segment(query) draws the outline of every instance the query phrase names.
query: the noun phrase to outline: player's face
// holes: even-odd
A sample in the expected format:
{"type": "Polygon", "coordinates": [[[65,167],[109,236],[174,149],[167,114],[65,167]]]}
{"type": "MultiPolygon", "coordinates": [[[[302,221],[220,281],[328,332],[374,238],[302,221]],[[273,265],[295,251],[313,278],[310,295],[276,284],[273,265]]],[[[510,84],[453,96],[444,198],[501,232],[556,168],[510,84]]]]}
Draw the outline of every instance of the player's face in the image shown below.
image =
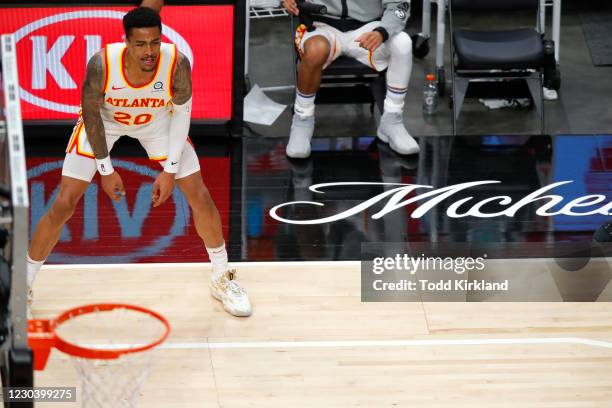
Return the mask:
{"type": "Polygon", "coordinates": [[[126,42],[129,54],[132,59],[139,64],[140,68],[144,71],[149,72],[155,69],[160,53],[161,33],[158,27],[146,27],[144,28],[135,28],[131,29],[130,34],[126,40],[126,42]]]}

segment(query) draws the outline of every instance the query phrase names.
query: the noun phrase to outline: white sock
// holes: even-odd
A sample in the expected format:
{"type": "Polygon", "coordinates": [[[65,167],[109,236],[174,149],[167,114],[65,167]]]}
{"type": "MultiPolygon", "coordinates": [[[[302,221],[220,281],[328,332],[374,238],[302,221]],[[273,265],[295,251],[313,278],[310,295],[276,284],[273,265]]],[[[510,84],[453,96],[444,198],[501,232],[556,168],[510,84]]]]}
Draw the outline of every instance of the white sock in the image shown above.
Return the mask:
{"type": "Polygon", "coordinates": [[[296,89],[296,94],[294,108],[294,112],[301,117],[308,117],[314,115],[316,93],[308,94],[303,93],[296,89]]]}
{"type": "Polygon", "coordinates": [[[387,89],[386,98],[384,104],[384,110],[387,112],[398,113],[402,112],[404,104],[404,100],[410,79],[412,68],[412,42],[410,37],[406,32],[401,32],[389,38],[387,46],[390,52],[390,57],[389,64],[386,75],[387,84],[387,89]]]}
{"type": "Polygon", "coordinates": [[[228,256],[224,242],[222,245],[216,248],[206,248],[208,254],[211,261],[213,271],[212,272],[211,279],[216,280],[220,278],[228,269],[228,256]]]}
{"type": "Polygon", "coordinates": [[[37,274],[40,270],[45,261],[46,260],[38,261],[32,260],[29,255],[28,253],[27,256],[27,277],[28,287],[32,288],[33,282],[37,274]]]}
{"type": "Polygon", "coordinates": [[[403,112],[404,102],[407,91],[407,88],[395,88],[387,85],[386,97],[384,103],[384,112],[399,113],[403,112]]]}

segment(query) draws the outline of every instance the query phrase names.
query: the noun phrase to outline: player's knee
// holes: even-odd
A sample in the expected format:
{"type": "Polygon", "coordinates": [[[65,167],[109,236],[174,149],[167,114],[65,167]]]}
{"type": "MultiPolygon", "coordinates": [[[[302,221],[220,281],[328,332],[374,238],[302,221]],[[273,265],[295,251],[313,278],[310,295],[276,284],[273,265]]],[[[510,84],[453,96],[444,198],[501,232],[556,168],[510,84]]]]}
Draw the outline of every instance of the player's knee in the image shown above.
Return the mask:
{"type": "Polygon", "coordinates": [[[217,211],[214,203],[209,193],[206,189],[201,189],[194,193],[194,194],[190,201],[191,206],[193,210],[197,212],[205,215],[209,215],[213,214],[217,211]]]}
{"type": "Polygon", "coordinates": [[[400,32],[389,39],[389,45],[392,56],[393,55],[408,57],[412,55],[412,42],[411,38],[408,34],[404,32],[400,32]]]}
{"type": "Polygon", "coordinates": [[[302,57],[302,62],[308,65],[315,67],[323,67],[323,66],[329,57],[330,49],[329,43],[325,38],[321,37],[313,37],[306,42],[304,49],[304,54],[302,57]]]}
{"type": "Polygon", "coordinates": [[[73,198],[66,194],[59,193],[57,197],[54,201],[50,209],[48,214],[52,221],[56,223],[63,223],[67,221],[73,214],[76,208],[78,200],[73,198]]]}

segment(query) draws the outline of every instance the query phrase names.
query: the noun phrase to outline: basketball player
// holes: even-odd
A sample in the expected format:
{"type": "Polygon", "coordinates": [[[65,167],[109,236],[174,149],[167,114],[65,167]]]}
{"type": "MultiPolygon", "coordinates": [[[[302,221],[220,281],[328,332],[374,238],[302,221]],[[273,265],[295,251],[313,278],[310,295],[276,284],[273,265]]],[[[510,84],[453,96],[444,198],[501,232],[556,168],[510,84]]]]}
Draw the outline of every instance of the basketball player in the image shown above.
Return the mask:
{"type": "MultiPolygon", "coordinates": [[[[419,152],[419,146],[404,127],[403,120],[403,109],[412,67],[412,43],[409,35],[403,31],[409,16],[410,3],[406,0],[399,1],[385,0],[312,0],[313,3],[327,6],[327,14],[323,16],[315,16],[314,30],[309,32],[303,25],[298,26],[295,36],[295,43],[301,57],[301,62],[298,69],[298,79],[290,137],[286,150],[287,157],[296,158],[307,158],[311,150],[310,143],[314,130],[315,97],[320,86],[322,71],[340,56],[345,55],[355,59],[379,72],[386,70],[387,90],[384,105],[384,111],[376,135],[384,142],[389,143],[391,148],[401,154],[414,154],[419,152]]],[[[292,15],[298,15],[299,11],[295,0],[283,0],[283,5],[292,15]]]]}
{"type": "MultiPolygon", "coordinates": [[[[89,60],[82,90],[82,111],[69,142],[63,166],[60,190],[49,210],[41,219],[33,235],[28,255],[28,280],[30,289],[37,273],[59,239],[62,228],[72,215],[76,206],[97,171],[100,175],[101,187],[112,200],[121,201],[125,193],[121,176],[113,167],[109,152],[121,136],[136,138],[145,149],[150,159],[158,161],[164,168],[155,181],[152,196],[153,207],[159,207],[171,196],[176,184],[184,194],[192,210],[196,230],[204,242],[211,261],[213,270],[210,286],[212,296],[221,301],[226,311],[235,316],[250,316],[251,307],[247,294],[235,278],[235,272],[228,270],[228,259],[223,238],[219,213],[201,177],[198,158],[192,145],[187,143],[192,101],[191,69],[189,60],[171,44],[161,42],[161,18],[156,10],[146,7],[138,7],[124,15],[125,43],[109,44],[89,60]]],[[[161,6],[159,0],[151,3],[161,6]]]]}

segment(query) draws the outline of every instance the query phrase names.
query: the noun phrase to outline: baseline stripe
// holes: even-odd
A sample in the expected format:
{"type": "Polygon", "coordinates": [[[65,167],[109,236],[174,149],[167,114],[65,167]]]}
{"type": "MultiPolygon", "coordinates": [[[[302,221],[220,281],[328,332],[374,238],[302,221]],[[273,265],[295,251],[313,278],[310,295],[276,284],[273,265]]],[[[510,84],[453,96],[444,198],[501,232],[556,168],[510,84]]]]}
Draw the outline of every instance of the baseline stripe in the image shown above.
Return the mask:
{"type": "MultiPolygon", "coordinates": [[[[570,344],[612,349],[612,342],[581,338],[569,337],[567,338],[510,338],[454,339],[408,340],[377,340],[333,341],[270,341],[248,342],[223,342],[209,343],[205,342],[165,343],[158,347],[159,349],[178,350],[215,349],[283,349],[308,348],[344,348],[379,347],[412,347],[435,346],[512,345],[570,344]]],[[[107,349],[122,348],[134,348],[143,344],[114,344],[110,347],[106,344],[94,344],[87,347],[107,349]]]]}

